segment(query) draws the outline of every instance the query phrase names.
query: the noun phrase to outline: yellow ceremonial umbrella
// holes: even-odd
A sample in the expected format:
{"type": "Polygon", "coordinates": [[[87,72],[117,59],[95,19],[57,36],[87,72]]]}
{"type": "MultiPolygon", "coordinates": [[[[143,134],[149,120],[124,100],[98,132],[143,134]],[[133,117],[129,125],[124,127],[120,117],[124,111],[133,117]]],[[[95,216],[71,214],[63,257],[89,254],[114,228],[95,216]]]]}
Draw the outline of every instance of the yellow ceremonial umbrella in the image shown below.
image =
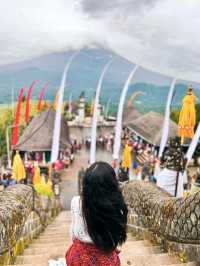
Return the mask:
{"type": "Polygon", "coordinates": [[[181,138],[181,144],[185,143],[184,142],[184,138],[188,138],[192,139],[194,135],[194,130],[196,123],[196,113],[195,106],[196,98],[194,94],[193,93],[192,87],[189,87],[187,94],[183,99],[183,105],[179,116],[178,129],[178,134],[181,138]]]}
{"type": "Polygon", "coordinates": [[[132,153],[131,155],[132,151],[132,147],[131,147],[127,144],[126,143],[123,153],[122,167],[127,169],[128,167],[128,170],[131,166],[132,162],[132,153]]]}
{"type": "Polygon", "coordinates": [[[26,178],[26,174],[23,162],[18,151],[17,150],[15,157],[14,155],[13,166],[13,171],[12,175],[14,179],[18,182],[19,182],[24,179],[26,178]]]}

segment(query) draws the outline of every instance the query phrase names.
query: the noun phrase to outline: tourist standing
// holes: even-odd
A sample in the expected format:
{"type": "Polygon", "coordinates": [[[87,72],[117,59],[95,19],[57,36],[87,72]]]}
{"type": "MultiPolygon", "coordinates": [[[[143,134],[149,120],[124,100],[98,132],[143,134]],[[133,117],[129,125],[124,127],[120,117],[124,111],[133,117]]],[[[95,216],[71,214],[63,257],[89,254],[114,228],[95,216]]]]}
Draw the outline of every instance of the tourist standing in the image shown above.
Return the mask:
{"type": "Polygon", "coordinates": [[[172,195],[176,197],[183,197],[184,181],[185,161],[184,155],[180,141],[178,137],[175,138],[171,138],[169,141],[169,147],[163,155],[163,158],[161,158],[161,162],[163,167],[163,170],[158,174],[157,179],[157,185],[165,190],[172,195]]]}
{"type": "Polygon", "coordinates": [[[117,249],[118,246],[125,242],[126,238],[127,216],[128,211],[121,192],[119,188],[114,169],[109,164],[102,162],[96,162],[87,169],[83,179],[82,190],[81,196],[74,197],[71,204],[72,220],[71,232],[73,243],[66,255],[66,260],[67,266],[86,266],[91,265],[91,260],[95,266],[120,266],[120,262],[117,249]]]}

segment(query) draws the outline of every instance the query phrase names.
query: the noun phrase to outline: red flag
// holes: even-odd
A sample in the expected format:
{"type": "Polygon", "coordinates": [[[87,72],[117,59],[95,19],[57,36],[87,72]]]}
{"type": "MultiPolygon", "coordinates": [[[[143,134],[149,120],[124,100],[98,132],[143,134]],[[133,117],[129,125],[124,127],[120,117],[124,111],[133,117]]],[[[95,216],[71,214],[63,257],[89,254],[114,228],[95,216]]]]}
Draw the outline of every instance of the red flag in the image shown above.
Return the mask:
{"type": "Polygon", "coordinates": [[[40,112],[42,108],[42,101],[46,90],[48,86],[48,84],[46,83],[43,88],[42,88],[40,93],[39,96],[37,108],[38,111],[40,112]]]}
{"type": "Polygon", "coordinates": [[[33,88],[36,83],[36,81],[33,81],[30,86],[28,90],[27,96],[26,99],[26,104],[25,119],[26,123],[28,123],[30,116],[30,99],[33,88]]]}
{"type": "Polygon", "coordinates": [[[20,91],[19,93],[17,107],[16,109],[15,120],[12,133],[12,145],[15,146],[17,144],[19,135],[19,127],[20,119],[21,105],[24,92],[25,88],[24,86],[20,91]]]}

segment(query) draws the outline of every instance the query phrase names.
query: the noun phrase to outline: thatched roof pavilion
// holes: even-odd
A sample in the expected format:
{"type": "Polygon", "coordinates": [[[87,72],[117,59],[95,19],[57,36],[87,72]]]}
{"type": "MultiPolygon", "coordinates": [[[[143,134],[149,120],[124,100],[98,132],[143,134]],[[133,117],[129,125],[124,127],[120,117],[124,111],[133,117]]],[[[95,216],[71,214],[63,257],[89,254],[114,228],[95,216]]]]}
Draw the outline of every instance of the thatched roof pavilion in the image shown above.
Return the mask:
{"type": "MultiPolygon", "coordinates": [[[[34,117],[30,123],[26,128],[24,131],[22,136],[21,136],[19,141],[15,147],[12,148],[15,150],[31,152],[38,152],[51,151],[53,132],[54,128],[55,112],[51,107],[49,110],[41,113],[35,117],[34,117]]],[[[61,125],[60,144],[60,150],[63,150],[70,146],[69,128],[68,127],[67,121],[62,117],[61,125]]]]}
{"type": "Polygon", "coordinates": [[[129,108],[126,108],[123,115],[123,125],[125,126],[129,125],[132,121],[134,121],[142,116],[143,116],[143,114],[135,108],[133,107],[129,108]]]}
{"type": "MultiPolygon", "coordinates": [[[[155,112],[152,111],[138,118],[127,125],[127,127],[138,135],[145,140],[150,143],[159,147],[161,139],[162,135],[162,129],[164,120],[164,116],[162,114],[155,112]]],[[[170,121],[169,137],[174,137],[176,136],[178,131],[178,127],[176,123],[171,120],[170,121]]]]}

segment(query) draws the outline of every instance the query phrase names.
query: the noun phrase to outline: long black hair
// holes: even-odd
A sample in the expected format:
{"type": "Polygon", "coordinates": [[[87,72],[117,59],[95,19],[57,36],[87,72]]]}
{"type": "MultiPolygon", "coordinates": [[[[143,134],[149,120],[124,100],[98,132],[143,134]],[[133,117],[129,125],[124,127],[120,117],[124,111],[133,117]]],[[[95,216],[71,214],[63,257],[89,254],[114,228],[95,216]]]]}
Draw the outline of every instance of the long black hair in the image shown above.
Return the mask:
{"type": "Polygon", "coordinates": [[[97,248],[107,253],[112,252],[119,245],[125,242],[127,236],[126,232],[127,222],[127,215],[128,211],[121,192],[119,188],[114,169],[107,163],[103,162],[96,162],[87,169],[84,176],[83,180],[82,189],[82,209],[83,215],[87,228],[89,235],[93,241],[97,248]]]}

